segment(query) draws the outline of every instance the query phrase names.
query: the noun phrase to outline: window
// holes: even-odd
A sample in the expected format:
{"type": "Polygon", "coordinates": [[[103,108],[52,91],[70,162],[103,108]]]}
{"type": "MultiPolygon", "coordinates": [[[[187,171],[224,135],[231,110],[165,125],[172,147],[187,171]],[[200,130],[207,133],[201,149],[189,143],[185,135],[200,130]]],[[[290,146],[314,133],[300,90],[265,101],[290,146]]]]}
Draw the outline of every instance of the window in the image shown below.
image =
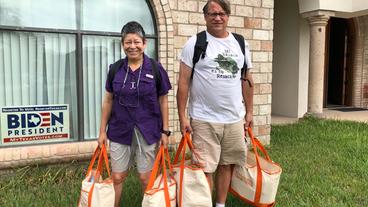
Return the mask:
{"type": "MultiPolygon", "coordinates": [[[[0,0],[0,107],[18,107],[60,105],[68,105],[69,131],[69,139],[52,139],[48,140],[36,139],[22,139],[12,143],[5,143],[3,139],[5,135],[3,124],[8,121],[2,116],[0,131],[1,135],[0,146],[19,144],[32,144],[42,142],[72,141],[98,138],[101,110],[108,65],[114,62],[123,56],[120,46],[120,32],[122,25],[131,20],[140,22],[146,31],[148,43],[145,53],[152,57],[157,57],[157,38],[154,20],[148,3],[144,0],[66,0],[62,1],[44,0],[33,1],[29,0],[0,0]]],[[[33,118],[33,115],[20,117],[18,123],[25,128],[13,132],[21,136],[28,125],[22,118],[33,118]]]]}

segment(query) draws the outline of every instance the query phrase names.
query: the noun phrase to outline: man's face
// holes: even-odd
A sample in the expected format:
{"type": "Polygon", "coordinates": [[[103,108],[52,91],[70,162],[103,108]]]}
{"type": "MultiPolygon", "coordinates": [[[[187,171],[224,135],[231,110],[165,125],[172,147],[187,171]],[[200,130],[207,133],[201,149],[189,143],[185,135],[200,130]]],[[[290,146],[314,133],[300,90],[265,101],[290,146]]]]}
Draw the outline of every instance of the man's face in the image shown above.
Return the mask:
{"type": "Polygon", "coordinates": [[[205,18],[207,29],[210,33],[217,33],[226,32],[226,28],[228,23],[229,16],[228,15],[222,8],[220,5],[214,2],[210,2],[208,6],[208,12],[209,13],[205,14],[205,18]]]}

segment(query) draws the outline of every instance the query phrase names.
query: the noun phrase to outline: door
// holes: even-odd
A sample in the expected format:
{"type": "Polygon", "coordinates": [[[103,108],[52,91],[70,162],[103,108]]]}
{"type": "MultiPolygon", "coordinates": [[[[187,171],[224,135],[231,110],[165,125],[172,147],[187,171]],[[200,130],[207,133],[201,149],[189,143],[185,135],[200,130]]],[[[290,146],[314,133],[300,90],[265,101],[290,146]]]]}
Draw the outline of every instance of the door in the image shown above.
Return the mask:
{"type": "Polygon", "coordinates": [[[326,55],[327,59],[326,63],[325,88],[325,106],[333,106],[340,105],[347,106],[351,105],[351,91],[350,87],[351,83],[351,71],[350,62],[351,38],[349,34],[349,23],[347,19],[337,18],[332,17],[329,22],[328,29],[327,44],[328,42],[326,55]]]}

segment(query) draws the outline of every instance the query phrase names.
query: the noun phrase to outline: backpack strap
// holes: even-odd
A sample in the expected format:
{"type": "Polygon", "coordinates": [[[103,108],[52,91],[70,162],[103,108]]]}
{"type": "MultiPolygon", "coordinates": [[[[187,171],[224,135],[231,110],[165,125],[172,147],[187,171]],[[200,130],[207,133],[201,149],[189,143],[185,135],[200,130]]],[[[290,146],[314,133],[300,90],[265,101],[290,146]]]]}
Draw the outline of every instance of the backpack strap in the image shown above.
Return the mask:
{"type": "Polygon", "coordinates": [[[112,85],[115,75],[120,68],[122,67],[124,60],[125,59],[121,59],[115,62],[116,63],[111,64],[110,68],[111,68],[108,74],[108,77],[107,77],[110,84],[111,85],[112,85]]]}
{"type": "Polygon", "coordinates": [[[241,35],[236,33],[232,33],[240,46],[243,54],[244,56],[244,61],[243,66],[241,70],[241,72],[242,78],[244,76],[248,68],[245,57],[245,44],[244,37],[241,35]]]}
{"type": "Polygon", "coordinates": [[[149,58],[151,63],[153,76],[154,76],[155,80],[156,87],[157,97],[159,97],[159,90],[161,87],[161,75],[159,71],[157,63],[154,59],[150,58],[149,58]]]}
{"type": "MultiPolygon", "coordinates": [[[[191,75],[191,79],[193,79],[194,69],[196,64],[199,60],[201,58],[203,59],[205,56],[208,43],[206,35],[206,30],[196,34],[197,37],[194,49],[194,53],[192,61],[193,63],[192,71],[191,75]]],[[[241,35],[236,33],[232,33],[237,41],[245,58],[245,44],[244,37],[241,35]]],[[[241,72],[242,77],[246,72],[248,68],[246,61],[246,59],[244,59],[243,68],[242,66],[241,72]]]]}
{"type": "Polygon", "coordinates": [[[206,49],[208,44],[206,35],[206,31],[201,31],[203,32],[197,33],[197,37],[194,49],[194,53],[192,61],[193,63],[192,71],[191,75],[191,79],[193,79],[193,75],[195,66],[198,61],[199,61],[200,57],[203,59],[205,57],[206,49]]]}

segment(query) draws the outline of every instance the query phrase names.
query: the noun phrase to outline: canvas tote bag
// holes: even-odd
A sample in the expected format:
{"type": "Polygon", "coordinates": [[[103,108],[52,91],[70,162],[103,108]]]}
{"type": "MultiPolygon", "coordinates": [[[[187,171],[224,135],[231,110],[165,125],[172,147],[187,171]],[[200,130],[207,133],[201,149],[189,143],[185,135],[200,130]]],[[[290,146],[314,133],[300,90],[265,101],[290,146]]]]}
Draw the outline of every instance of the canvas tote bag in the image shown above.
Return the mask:
{"type": "Polygon", "coordinates": [[[113,207],[114,205],[115,193],[112,180],[111,178],[110,171],[106,149],[104,144],[101,148],[97,147],[91,160],[89,165],[85,179],[82,181],[82,185],[80,197],[78,204],[78,207],[113,207]],[[102,179],[102,175],[104,168],[107,172],[108,178],[104,180],[102,179]],[[93,169],[97,157],[98,157],[97,168],[93,169]]]}
{"type": "Polygon", "coordinates": [[[160,148],[155,161],[147,187],[145,191],[142,203],[142,207],[176,207],[176,183],[170,174],[168,174],[166,169],[165,158],[168,163],[169,170],[172,174],[172,169],[171,167],[169,154],[167,148],[165,150],[163,144],[160,148]],[[157,175],[161,166],[162,174],[157,175]]]}
{"type": "Polygon", "coordinates": [[[192,153],[192,156],[196,156],[198,159],[198,155],[193,151],[193,145],[189,133],[186,133],[182,139],[177,150],[173,164],[174,176],[177,183],[177,195],[178,207],[212,207],[212,203],[211,192],[208,182],[203,170],[200,166],[195,164],[191,164],[191,160],[186,160],[186,147],[188,146],[192,153]],[[182,157],[179,164],[179,159],[180,155],[182,157]]]}
{"type": "Polygon", "coordinates": [[[282,170],[279,164],[273,162],[268,155],[265,149],[258,139],[254,137],[252,130],[248,127],[248,133],[249,133],[251,142],[253,146],[253,151],[248,151],[247,158],[247,163],[243,166],[239,166],[237,165],[233,168],[232,175],[231,185],[229,191],[233,194],[238,197],[245,202],[255,206],[263,207],[272,206],[275,204],[275,199],[282,170]],[[261,157],[258,153],[257,148],[264,154],[265,158],[261,157]]]}

